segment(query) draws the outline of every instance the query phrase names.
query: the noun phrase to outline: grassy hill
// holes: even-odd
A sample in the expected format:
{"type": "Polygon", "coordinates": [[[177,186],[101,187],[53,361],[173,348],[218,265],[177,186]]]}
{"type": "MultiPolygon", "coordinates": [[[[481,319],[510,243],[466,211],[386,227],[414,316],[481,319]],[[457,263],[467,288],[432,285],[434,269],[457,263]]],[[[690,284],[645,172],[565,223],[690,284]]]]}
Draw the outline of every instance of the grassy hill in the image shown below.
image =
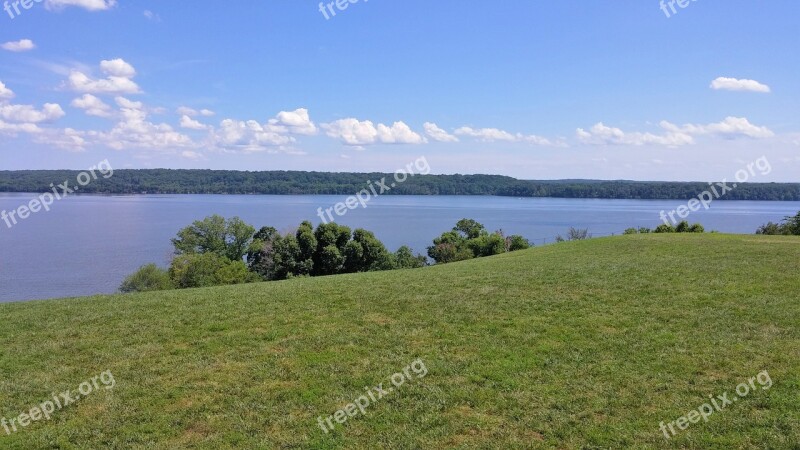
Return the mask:
{"type": "Polygon", "coordinates": [[[11,418],[107,369],[114,374],[115,388],[96,392],[9,436],[0,427],[0,448],[501,448],[800,448],[800,238],[711,235],[636,235],[567,243],[432,268],[308,279],[230,287],[0,305],[0,417],[11,418]],[[766,370],[773,384],[769,390],[759,388],[667,441],[659,423],[673,421],[708,401],[710,395],[735,394],[736,386],[766,370]],[[428,372],[422,379],[411,372],[410,379],[326,435],[316,418],[330,416],[375,386],[393,387],[389,377],[421,358],[428,372]]]}

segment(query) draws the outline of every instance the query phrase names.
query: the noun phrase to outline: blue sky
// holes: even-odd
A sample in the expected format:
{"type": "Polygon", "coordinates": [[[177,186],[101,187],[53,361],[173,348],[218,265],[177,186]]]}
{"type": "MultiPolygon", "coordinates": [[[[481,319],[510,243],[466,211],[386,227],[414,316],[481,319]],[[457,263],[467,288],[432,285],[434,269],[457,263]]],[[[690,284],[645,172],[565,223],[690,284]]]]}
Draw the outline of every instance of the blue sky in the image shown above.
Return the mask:
{"type": "Polygon", "coordinates": [[[797,27],[800,3],[787,1],[688,1],[686,8],[657,0],[606,2],[579,0],[478,2],[361,0],[325,18],[317,1],[286,0],[219,2],[204,1],[46,0],[0,12],[0,169],[86,168],[106,158],[116,168],[196,168],[258,170],[393,171],[424,155],[435,173],[493,173],[528,179],[572,178],[709,181],[730,178],[749,162],[766,156],[774,170],[751,181],[800,181],[800,57],[797,27]]]}

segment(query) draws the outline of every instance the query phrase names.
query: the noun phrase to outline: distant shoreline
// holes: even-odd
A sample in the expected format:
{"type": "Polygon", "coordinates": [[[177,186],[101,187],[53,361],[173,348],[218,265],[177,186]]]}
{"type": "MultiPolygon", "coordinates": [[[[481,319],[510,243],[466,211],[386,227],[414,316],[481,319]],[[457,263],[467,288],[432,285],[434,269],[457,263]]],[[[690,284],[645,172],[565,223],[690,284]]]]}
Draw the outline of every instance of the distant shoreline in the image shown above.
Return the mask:
{"type": "MultiPolygon", "coordinates": [[[[392,177],[392,173],[335,173],[292,171],[275,171],[253,172],[214,170],[124,169],[114,171],[113,176],[96,180],[81,189],[81,194],[132,195],[185,195],[192,194],[235,195],[351,195],[365,188],[369,182],[392,177]]],[[[654,200],[691,199],[710,187],[708,182],[681,182],[609,180],[519,180],[511,177],[495,175],[416,175],[383,195],[434,195],[518,197],[529,198],[560,198],[654,200]]],[[[21,171],[0,171],[0,193],[46,192],[51,190],[51,184],[75,179],[80,170],[25,170],[21,171]]],[[[789,201],[800,201],[800,183],[742,183],[718,200],[789,201]]]]}

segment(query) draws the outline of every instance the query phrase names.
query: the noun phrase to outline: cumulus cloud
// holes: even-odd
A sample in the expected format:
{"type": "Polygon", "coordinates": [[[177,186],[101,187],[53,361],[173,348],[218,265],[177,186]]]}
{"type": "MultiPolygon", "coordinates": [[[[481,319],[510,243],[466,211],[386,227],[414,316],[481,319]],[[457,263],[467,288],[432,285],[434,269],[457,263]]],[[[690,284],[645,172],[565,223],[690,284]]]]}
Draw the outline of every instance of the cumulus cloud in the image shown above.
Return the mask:
{"type": "Polygon", "coordinates": [[[77,92],[95,94],[135,94],[141,92],[140,87],[131,79],[137,74],[132,65],[121,59],[101,60],[100,67],[101,71],[108,76],[103,79],[94,79],[82,72],[74,69],[69,75],[68,84],[69,88],[77,92]]]}
{"type": "Polygon", "coordinates": [[[339,140],[344,144],[353,146],[370,145],[379,143],[386,144],[421,144],[426,142],[425,138],[415,132],[406,124],[400,121],[394,123],[391,127],[383,124],[374,125],[371,121],[360,121],[354,118],[346,118],[322,125],[328,136],[339,140]]]}
{"type": "Polygon", "coordinates": [[[316,126],[310,119],[308,110],[304,108],[300,108],[293,111],[282,111],[277,114],[275,118],[269,120],[268,123],[274,132],[287,133],[303,135],[313,135],[317,134],[318,130],[316,126]]]}
{"type": "Polygon", "coordinates": [[[193,119],[186,115],[183,115],[180,120],[180,126],[183,128],[197,130],[204,130],[208,128],[208,126],[203,124],[198,121],[193,119]]]}
{"type": "Polygon", "coordinates": [[[766,127],[760,127],[752,124],[745,118],[729,117],[721,122],[708,124],[687,124],[679,126],[666,121],[660,122],[659,126],[665,131],[661,135],[647,132],[626,132],[621,129],[607,126],[601,122],[586,130],[579,128],[576,133],[579,140],[583,143],[601,145],[631,145],[635,146],[650,145],[658,145],[676,147],[695,143],[694,137],[703,135],[726,138],[748,137],[757,139],[771,137],[775,134],[766,127]]]}
{"type": "Polygon", "coordinates": [[[4,43],[0,47],[8,51],[17,52],[21,52],[33,50],[37,46],[29,39],[24,39],[17,41],[12,41],[4,43]]]}
{"type": "Polygon", "coordinates": [[[84,151],[87,143],[84,137],[92,133],[81,131],[69,128],[62,129],[52,129],[42,130],[34,136],[34,142],[64,149],[75,152],[84,151]]]}
{"type": "Polygon", "coordinates": [[[11,99],[15,96],[14,92],[11,89],[7,88],[5,84],[1,81],[0,82],[0,101],[5,100],[11,99]]]}
{"type": "Polygon", "coordinates": [[[101,70],[108,75],[125,78],[133,78],[136,74],[136,72],[132,65],[131,65],[122,59],[118,58],[113,60],[105,60],[101,61],[100,66],[101,70]]]}
{"type": "Polygon", "coordinates": [[[272,147],[276,147],[288,145],[296,141],[292,137],[275,132],[253,120],[241,121],[226,119],[221,122],[219,129],[213,134],[214,143],[222,148],[232,150],[241,150],[249,152],[261,151],[272,147]]]}
{"type": "Polygon", "coordinates": [[[111,107],[98,98],[90,94],[84,94],[83,96],[75,99],[71,102],[71,106],[81,109],[88,115],[100,117],[107,117],[111,116],[111,107]]]}
{"type": "Polygon", "coordinates": [[[576,132],[579,140],[584,143],[599,145],[629,145],[638,146],[647,145],[680,146],[693,143],[694,139],[689,134],[678,132],[671,132],[660,135],[651,133],[633,132],[625,132],[621,129],[607,126],[601,122],[591,127],[588,131],[580,128],[576,132]]]}
{"type": "Polygon", "coordinates": [[[70,6],[79,7],[91,11],[102,11],[111,9],[116,5],[117,1],[115,0],[46,0],[45,3],[46,9],[51,10],[60,10],[70,6]]]}
{"type": "Polygon", "coordinates": [[[182,107],[177,108],[176,112],[180,115],[185,115],[190,117],[199,116],[197,115],[209,117],[215,115],[214,111],[207,109],[197,110],[184,106],[180,106],[182,107]]]}
{"type": "Polygon", "coordinates": [[[546,146],[555,145],[549,139],[535,135],[525,135],[520,133],[514,134],[495,128],[488,128],[476,129],[469,127],[462,127],[454,131],[454,135],[468,136],[479,140],[483,142],[525,142],[537,145],[546,146]]]}
{"type": "Polygon", "coordinates": [[[98,142],[118,150],[133,148],[140,149],[172,150],[178,148],[194,146],[193,141],[188,136],[174,130],[170,125],[163,123],[154,123],[147,120],[148,114],[142,102],[135,102],[123,97],[116,97],[115,100],[120,109],[121,120],[108,132],[92,132],[90,136],[98,142]]]}
{"type": "Polygon", "coordinates": [[[710,87],[715,90],[745,91],[763,93],[770,93],[771,91],[770,87],[757,81],[749,79],[739,79],[723,77],[716,78],[718,79],[713,80],[710,87]]]}
{"type": "Polygon", "coordinates": [[[757,126],[749,122],[747,118],[732,117],[728,117],[721,122],[704,125],[687,124],[682,126],[678,126],[665,121],[660,122],[660,126],[666,130],[673,132],[684,133],[694,135],[711,135],[723,137],[746,137],[758,139],[773,137],[775,134],[768,128],[764,126],[757,126]]]}
{"type": "Polygon", "coordinates": [[[30,134],[39,133],[42,131],[36,124],[30,123],[16,124],[18,123],[10,123],[0,120],[0,134],[4,134],[14,136],[21,132],[30,134]]]}
{"type": "Polygon", "coordinates": [[[435,141],[440,142],[458,142],[459,140],[457,137],[448,133],[444,130],[440,128],[434,123],[426,122],[423,126],[425,132],[429,137],[435,141]]]}
{"type": "Polygon", "coordinates": [[[65,113],[59,104],[46,103],[40,111],[30,105],[0,105],[0,118],[7,121],[19,123],[37,123],[53,121],[63,117],[65,113]]]}

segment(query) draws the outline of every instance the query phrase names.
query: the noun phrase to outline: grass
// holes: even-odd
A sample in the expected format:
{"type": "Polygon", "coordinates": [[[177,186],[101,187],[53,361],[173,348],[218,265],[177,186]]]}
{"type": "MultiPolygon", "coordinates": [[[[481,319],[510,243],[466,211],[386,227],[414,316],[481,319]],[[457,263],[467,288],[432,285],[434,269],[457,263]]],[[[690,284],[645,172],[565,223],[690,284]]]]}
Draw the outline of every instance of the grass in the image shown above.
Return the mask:
{"type": "Polygon", "coordinates": [[[714,235],[636,235],[559,244],[500,256],[417,270],[349,275],[229,287],[0,305],[0,417],[13,418],[56,393],[72,388],[105,370],[112,370],[117,386],[93,394],[8,437],[0,427],[0,448],[508,448],[800,448],[800,238],[714,235]],[[362,394],[365,386],[378,386],[419,357],[429,373],[400,387],[327,435],[317,426],[317,416],[329,416],[362,394]],[[774,386],[753,393],[668,440],[659,429],[660,421],[670,422],[767,369],[774,386]]]}

